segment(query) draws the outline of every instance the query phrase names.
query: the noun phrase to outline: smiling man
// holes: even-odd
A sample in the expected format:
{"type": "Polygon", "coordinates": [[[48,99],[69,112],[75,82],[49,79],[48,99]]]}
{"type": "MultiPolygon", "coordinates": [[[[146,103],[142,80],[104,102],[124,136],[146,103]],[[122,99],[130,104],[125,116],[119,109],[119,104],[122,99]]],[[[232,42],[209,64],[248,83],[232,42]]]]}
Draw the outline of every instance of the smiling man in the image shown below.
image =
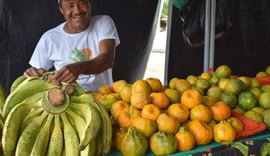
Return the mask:
{"type": "Polygon", "coordinates": [[[40,71],[48,71],[53,65],[57,72],[54,76],[55,80],[71,83],[77,81],[80,86],[86,91],[97,91],[102,84],[113,84],[112,75],[112,68],[114,60],[116,47],[119,45],[120,41],[118,35],[117,30],[113,21],[108,15],[102,15],[92,16],[91,11],[91,5],[89,0],[58,0],[59,8],[60,11],[63,15],[66,21],[54,28],[44,33],[40,39],[29,62],[31,66],[24,73],[24,77],[37,76],[41,76],[40,71]]]}

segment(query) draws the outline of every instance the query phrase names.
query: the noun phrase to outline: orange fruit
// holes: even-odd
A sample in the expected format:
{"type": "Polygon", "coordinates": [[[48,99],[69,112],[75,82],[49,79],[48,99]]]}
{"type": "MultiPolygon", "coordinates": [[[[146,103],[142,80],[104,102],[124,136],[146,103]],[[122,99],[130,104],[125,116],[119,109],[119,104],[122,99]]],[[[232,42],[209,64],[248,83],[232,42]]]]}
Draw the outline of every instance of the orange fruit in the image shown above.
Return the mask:
{"type": "Polygon", "coordinates": [[[260,106],[261,107],[265,109],[269,109],[270,107],[270,92],[265,92],[261,94],[259,98],[259,102],[260,106]]]}
{"type": "Polygon", "coordinates": [[[134,107],[130,107],[128,108],[127,108],[120,112],[117,118],[115,119],[117,124],[121,127],[126,128],[128,128],[132,126],[133,119],[136,117],[140,117],[141,116],[141,112],[135,108],[134,107]]]}
{"type": "Polygon", "coordinates": [[[267,73],[264,71],[259,71],[256,75],[255,77],[257,78],[267,76],[267,73]]]}
{"type": "Polygon", "coordinates": [[[241,92],[239,96],[238,97],[238,104],[242,109],[246,110],[250,110],[256,106],[257,104],[257,99],[255,95],[249,91],[244,91],[246,92],[241,92]]]}
{"type": "Polygon", "coordinates": [[[247,77],[243,76],[241,76],[237,79],[241,80],[244,84],[244,90],[248,89],[250,87],[251,83],[251,79],[247,77]]]}
{"type": "Polygon", "coordinates": [[[142,108],[141,115],[144,119],[145,118],[156,121],[156,120],[159,116],[161,113],[160,109],[155,105],[153,104],[148,104],[146,105],[142,108]]]}
{"type": "Polygon", "coordinates": [[[189,89],[187,90],[182,94],[181,99],[181,103],[188,108],[191,109],[196,106],[202,103],[202,96],[198,90],[194,89],[189,89]]]}
{"type": "Polygon", "coordinates": [[[120,149],[121,153],[125,156],[136,156],[145,155],[147,150],[147,139],[133,127],[129,127],[127,132],[125,136],[123,138],[120,149]]]}
{"type": "Polygon", "coordinates": [[[136,130],[146,137],[146,138],[150,138],[156,131],[157,127],[156,129],[156,122],[152,120],[147,119],[142,117],[135,117],[133,120],[132,126],[136,128],[136,130]]]}
{"type": "Polygon", "coordinates": [[[239,105],[236,106],[231,110],[239,114],[242,114],[242,116],[245,112],[245,110],[238,106],[239,105]]]}
{"type": "Polygon", "coordinates": [[[237,134],[239,134],[242,130],[243,132],[244,127],[243,123],[241,123],[243,122],[238,119],[234,117],[231,117],[226,120],[226,121],[231,124],[234,129],[235,129],[236,133],[237,134]]]}
{"type": "Polygon", "coordinates": [[[150,94],[152,91],[150,84],[146,81],[144,80],[139,80],[135,81],[132,85],[132,93],[141,93],[139,92],[150,94]]]}
{"type": "Polygon", "coordinates": [[[108,84],[104,84],[102,85],[98,88],[98,92],[102,94],[109,94],[114,92],[112,87],[108,84]]]}
{"type": "Polygon", "coordinates": [[[203,78],[199,78],[196,83],[196,87],[202,89],[203,90],[207,90],[210,86],[210,84],[208,80],[203,78]]]}
{"type": "Polygon", "coordinates": [[[209,107],[205,105],[201,104],[199,105],[198,105],[194,107],[190,110],[190,119],[193,120],[198,120],[196,119],[204,121],[206,123],[210,123],[210,122],[212,119],[212,113],[209,107]]]}
{"type": "Polygon", "coordinates": [[[120,93],[120,97],[121,97],[123,101],[130,103],[130,101],[132,93],[132,85],[130,84],[125,84],[122,88],[120,93]]]}
{"type": "Polygon", "coordinates": [[[224,144],[228,144],[234,141],[236,136],[236,132],[232,125],[224,120],[225,121],[220,121],[214,128],[214,139],[217,143],[224,144]]]}
{"type": "Polygon", "coordinates": [[[260,87],[260,88],[262,92],[270,92],[270,84],[265,84],[260,87]]]}
{"type": "Polygon", "coordinates": [[[231,70],[229,66],[225,65],[220,65],[220,66],[216,68],[215,73],[217,77],[217,78],[221,79],[222,78],[229,78],[231,75],[231,70]]]}
{"type": "Polygon", "coordinates": [[[175,85],[178,80],[179,80],[181,79],[175,77],[173,78],[169,81],[169,88],[174,89],[175,89],[175,85]]]}
{"type": "Polygon", "coordinates": [[[174,135],[160,131],[158,131],[151,136],[149,144],[150,144],[150,148],[154,155],[169,155],[175,153],[177,149],[177,143],[178,143],[174,135]]]}
{"type": "Polygon", "coordinates": [[[191,85],[187,80],[183,79],[178,79],[180,80],[176,80],[175,84],[173,89],[174,89],[178,90],[180,94],[183,94],[183,92],[189,89],[191,89],[192,86],[191,85]]]}
{"type": "Polygon", "coordinates": [[[119,100],[117,96],[116,96],[112,93],[110,94],[106,94],[100,97],[99,101],[101,105],[102,104],[104,106],[108,113],[109,112],[110,112],[112,104],[117,101],[119,100]]]}
{"type": "Polygon", "coordinates": [[[189,114],[189,109],[183,105],[179,103],[173,103],[175,104],[171,104],[168,108],[167,111],[168,115],[169,115],[177,119],[182,123],[184,123],[188,120],[189,116],[190,112],[189,114]]]}
{"type": "Polygon", "coordinates": [[[201,73],[200,77],[207,80],[210,80],[211,76],[212,75],[208,72],[205,72],[201,73]]]}
{"type": "Polygon", "coordinates": [[[213,118],[217,121],[225,120],[229,118],[231,114],[231,110],[229,106],[224,102],[222,101],[220,101],[210,106],[211,112],[212,110],[213,118]]]}
{"type": "Polygon", "coordinates": [[[195,85],[198,79],[195,75],[189,75],[186,79],[191,85],[195,85]]]}
{"type": "Polygon", "coordinates": [[[130,101],[131,105],[140,110],[146,105],[150,103],[151,103],[151,98],[149,94],[147,93],[141,92],[137,92],[139,93],[132,93],[130,101]]]}
{"type": "Polygon", "coordinates": [[[122,87],[126,84],[128,83],[124,80],[119,80],[114,82],[113,81],[112,87],[114,92],[120,94],[122,87]]]}
{"type": "Polygon", "coordinates": [[[261,85],[259,81],[260,80],[255,79],[251,79],[250,89],[251,88],[256,87],[260,87],[261,85]]]}
{"type": "Polygon", "coordinates": [[[270,75],[270,65],[266,67],[265,71],[267,75],[270,75]]]}
{"type": "Polygon", "coordinates": [[[172,134],[174,135],[178,130],[180,126],[180,121],[175,118],[170,116],[166,113],[161,113],[159,117],[158,117],[156,121],[157,125],[159,131],[161,131],[172,134]]]}
{"type": "Polygon", "coordinates": [[[203,96],[203,102],[201,102],[205,105],[210,106],[217,102],[218,100],[210,96],[203,96]]]}
{"type": "Polygon", "coordinates": [[[209,79],[210,85],[217,85],[219,80],[215,74],[212,74],[210,80],[209,79]]]}
{"type": "Polygon", "coordinates": [[[253,120],[259,123],[262,123],[263,121],[263,116],[260,114],[252,110],[249,110],[245,112],[244,115],[244,116],[248,117],[248,118],[253,120]]]}
{"type": "Polygon", "coordinates": [[[128,108],[126,109],[125,109],[121,112],[120,112],[118,116],[115,120],[118,125],[123,128],[127,128],[132,126],[133,119],[130,113],[128,108]]]}
{"type": "Polygon", "coordinates": [[[238,99],[236,95],[230,92],[223,92],[220,97],[220,101],[222,101],[229,105],[231,108],[235,107],[238,103],[238,99]]]}
{"type": "Polygon", "coordinates": [[[262,93],[262,92],[259,88],[255,87],[251,88],[249,88],[248,92],[249,91],[255,95],[257,99],[258,104],[259,102],[259,98],[262,93]]]}
{"type": "Polygon", "coordinates": [[[161,109],[165,109],[169,106],[170,102],[170,100],[166,94],[162,92],[159,92],[157,93],[154,92],[150,94],[150,96],[152,99],[152,104],[156,105],[157,106],[161,109]]]}
{"type": "Polygon", "coordinates": [[[213,131],[211,127],[204,122],[200,120],[193,120],[188,123],[188,128],[191,133],[192,133],[195,138],[196,144],[199,145],[205,145],[211,142],[213,138],[213,131]]]}
{"type": "Polygon", "coordinates": [[[117,118],[118,115],[125,109],[129,107],[129,104],[126,102],[122,100],[121,100],[114,102],[111,107],[111,111],[110,111],[112,116],[115,118],[117,118]]]}
{"type": "Polygon", "coordinates": [[[146,80],[150,85],[153,93],[154,92],[161,92],[163,88],[163,86],[161,82],[158,78],[147,78],[146,80]]]}
{"type": "Polygon", "coordinates": [[[222,89],[221,89],[217,86],[214,86],[210,87],[207,91],[207,96],[213,97],[215,99],[219,99],[221,94],[223,93],[222,89]]]}
{"type": "Polygon", "coordinates": [[[224,91],[234,93],[232,94],[239,95],[244,89],[245,84],[240,80],[238,79],[230,79],[226,85],[224,89],[224,91]]]}
{"type": "Polygon", "coordinates": [[[91,92],[93,93],[88,93],[98,100],[102,99],[100,98],[105,94],[103,94],[96,92],[97,93],[91,92]]]}
{"type": "Polygon", "coordinates": [[[176,103],[180,102],[180,97],[181,97],[179,92],[177,90],[173,89],[169,89],[171,88],[167,89],[164,91],[164,95],[165,93],[168,97],[170,101],[170,103],[176,103]]]}
{"type": "Polygon", "coordinates": [[[120,149],[121,147],[122,141],[127,132],[127,129],[125,128],[116,128],[118,129],[114,129],[113,134],[113,143],[115,147],[117,150],[122,150],[120,149]]]}
{"type": "Polygon", "coordinates": [[[221,78],[223,79],[219,79],[218,83],[218,87],[222,89],[223,91],[225,88],[225,87],[229,81],[229,79],[225,78],[221,78]]]}
{"type": "Polygon", "coordinates": [[[181,126],[179,130],[175,135],[176,138],[178,142],[178,150],[182,152],[184,151],[188,151],[193,149],[195,146],[195,138],[191,132],[190,132],[186,126],[181,126]]]}

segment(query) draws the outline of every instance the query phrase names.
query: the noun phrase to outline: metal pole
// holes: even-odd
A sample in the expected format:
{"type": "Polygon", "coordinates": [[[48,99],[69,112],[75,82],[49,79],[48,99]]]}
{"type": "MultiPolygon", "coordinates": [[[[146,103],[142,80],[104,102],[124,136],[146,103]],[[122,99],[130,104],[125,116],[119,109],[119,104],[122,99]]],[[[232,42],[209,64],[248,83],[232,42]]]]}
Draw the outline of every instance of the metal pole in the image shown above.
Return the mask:
{"type": "Polygon", "coordinates": [[[215,25],[216,9],[216,0],[211,0],[211,27],[210,42],[210,52],[209,63],[209,67],[210,69],[214,69],[214,58],[215,54],[214,56],[215,50],[215,25]]]}
{"type": "Polygon", "coordinates": [[[168,85],[168,67],[169,59],[170,43],[171,31],[172,15],[173,5],[173,1],[171,0],[169,0],[168,13],[167,28],[167,36],[166,43],[165,58],[165,64],[164,79],[164,85],[168,85]]]}
{"type": "Polygon", "coordinates": [[[209,67],[209,49],[210,43],[209,45],[210,40],[209,42],[210,34],[210,0],[205,0],[205,26],[204,43],[204,66],[203,70],[206,71],[208,71],[209,67]]]}

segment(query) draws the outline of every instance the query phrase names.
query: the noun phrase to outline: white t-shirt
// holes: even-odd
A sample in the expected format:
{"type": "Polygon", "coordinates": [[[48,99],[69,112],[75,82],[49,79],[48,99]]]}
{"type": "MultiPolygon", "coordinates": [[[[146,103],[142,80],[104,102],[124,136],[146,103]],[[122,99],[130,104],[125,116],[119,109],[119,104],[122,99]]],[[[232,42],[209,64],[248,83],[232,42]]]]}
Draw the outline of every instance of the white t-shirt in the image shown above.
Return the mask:
{"type": "MultiPolygon", "coordinates": [[[[76,62],[84,61],[89,60],[99,55],[99,47],[98,45],[99,41],[106,39],[115,39],[116,47],[120,42],[118,35],[115,25],[113,21],[109,16],[105,15],[98,15],[91,18],[88,30],[75,34],[69,34],[65,32],[63,28],[66,22],[65,22],[54,28],[44,33],[39,41],[29,62],[31,66],[38,68],[42,68],[48,71],[53,65],[57,71],[58,70],[67,65],[76,62]]],[[[99,74],[93,74],[87,75],[83,74],[79,75],[77,81],[80,86],[86,91],[97,91],[99,86],[103,84],[113,84],[112,75],[112,70],[111,68],[99,74]]]]}

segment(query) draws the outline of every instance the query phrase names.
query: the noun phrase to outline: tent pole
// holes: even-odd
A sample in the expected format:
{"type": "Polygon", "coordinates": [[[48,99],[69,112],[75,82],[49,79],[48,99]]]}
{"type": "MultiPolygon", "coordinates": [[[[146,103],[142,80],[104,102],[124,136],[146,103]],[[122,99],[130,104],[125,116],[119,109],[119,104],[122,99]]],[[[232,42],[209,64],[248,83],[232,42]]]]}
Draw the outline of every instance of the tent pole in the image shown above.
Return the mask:
{"type": "Polygon", "coordinates": [[[214,69],[214,61],[215,45],[215,24],[216,8],[216,0],[211,0],[211,30],[210,34],[211,32],[210,37],[210,52],[209,63],[209,67],[210,69],[214,69]]]}
{"type": "Polygon", "coordinates": [[[173,5],[173,1],[171,0],[169,0],[168,12],[167,27],[167,35],[166,42],[165,57],[165,63],[164,78],[164,85],[168,85],[168,67],[169,59],[170,43],[171,31],[172,15],[173,5]]]}
{"type": "Polygon", "coordinates": [[[209,42],[210,34],[210,0],[205,0],[205,27],[204,44],[204,66],[203,70],[206,71],[208,71],[209,67],[209,50],[210,42],[209,44],[210,40],[209,42]]]}

